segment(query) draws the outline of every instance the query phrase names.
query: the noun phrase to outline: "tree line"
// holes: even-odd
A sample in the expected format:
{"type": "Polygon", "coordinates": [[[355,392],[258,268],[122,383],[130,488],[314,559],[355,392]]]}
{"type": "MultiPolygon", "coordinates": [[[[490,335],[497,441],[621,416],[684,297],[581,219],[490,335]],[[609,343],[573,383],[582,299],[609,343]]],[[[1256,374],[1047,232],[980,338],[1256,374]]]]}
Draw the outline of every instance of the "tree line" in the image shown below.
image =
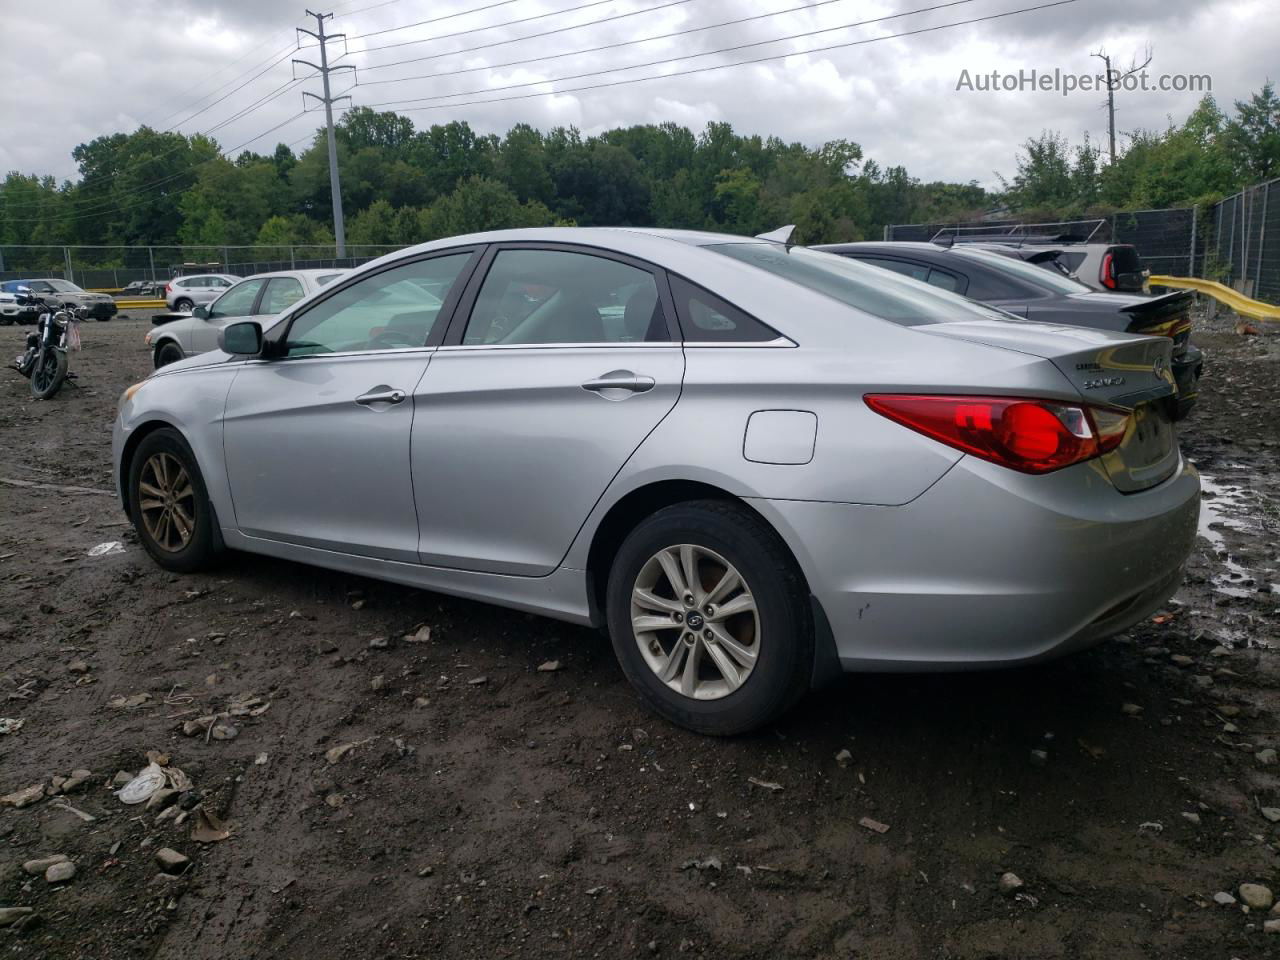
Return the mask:
{"type": "MultiPolygon", "coordinates": [[[[364,108],[351,109],[336,128],[348,244],[407,244],[475,230],[556,224],[665,226],[753,234],[795,222],[801,243],[878,238],[885,224],[971,220],[994,208],[1045,220],[1212,202],[1252,182],[1280,175],[1280,100],[1269,83],[1228,114],[1206,96],[1184,121],[1160,131],[1132,131],[1117,162],[1106,164],[1089,138],[1074,146],[1055,130],[1027,140],[1015,159],[1016,173],[995,192],[970,183],[922,182],[900,166],[882,167],[851,140],[835,139],[816,147],[735,132],[728,123],[710,123],[699,133],[673,123],[619,127],[591,137],[570,126],[541,131],[520,123],[501,136],[481,134],[463,120],[417,129],[408,117],[364,108]]],[[[326,144],[320,131],[300,153],[281,143],[273,152],[225,156],[215,139],[143,128],[100,137],[73,150],[81,177],[73,182],[11,172],[0,185],[0,244],[194,245],[324,245],[333,241],[326,144]]]]}

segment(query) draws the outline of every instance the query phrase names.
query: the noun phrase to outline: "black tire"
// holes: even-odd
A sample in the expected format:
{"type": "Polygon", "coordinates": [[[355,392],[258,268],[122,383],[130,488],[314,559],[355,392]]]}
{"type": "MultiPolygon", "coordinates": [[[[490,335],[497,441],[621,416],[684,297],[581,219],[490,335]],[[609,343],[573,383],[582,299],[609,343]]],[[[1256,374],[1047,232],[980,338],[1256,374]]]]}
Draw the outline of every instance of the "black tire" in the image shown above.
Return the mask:
{"type": "Polygon", "coordinates": [[[219,543],[215,530],[215,516],[207,495],[207,490],[193,453],[181,433],[171,428],[163,428],[146,435],[134,451],[129,467],[127,490],[130,516],[141,543],[156,562],[165,569],[187,573],[205,569],[213,563],[219,551],[219,543]],[[149,462],[160,453],[175,460],[188,475],[193,493],[188,508],[195,520],[189,539],[179,549],[170,549],[159,542],[148,527],[141,503],[141,483],[149,462]]]}
{"type": "Polygon", "coordinates": [[[190,313],[194,308],[194,302],[188,298],[183,297],[175,301],[174,308],[175,312],[183,312],[190,313]]]}
{"type": "Polygon", "coordinates": [[[65,381],[68,368],[68,360],[65,352],[57,349],[46,349],[36,359],[30,375],[30,393],[36,399],[49,399],[56,395],[65,381]]]}
{"type": "Polygon", "coordinates": [[[154,357],[154,367],[158,369],[186,358],[180,346],[172,340],[165,340],[157,347],[154,357]]]}
{"type": "Polygon", "coordinates": [[[648,706],[668,720],[701,734],[732,735],[751,731],[777,718],[801,697],[809,685],[814,659],[814,631],[805,584],[792,556],[776,533],[752,510],[730,501],[704,500],[677,504],[660,510],[640,523],[623,542],[610,569],[606,601],[609,632],[623,672],[648,706]],[[660,550],[680,544],[690,544],[715,552],[736,568],[749,587],[759,616],[759,647],[755,665],[739,688],[716,699],[694,699],[669,688],[652,669],[642,653],[631,623],[631,593],[643,568],[660,550]]]}

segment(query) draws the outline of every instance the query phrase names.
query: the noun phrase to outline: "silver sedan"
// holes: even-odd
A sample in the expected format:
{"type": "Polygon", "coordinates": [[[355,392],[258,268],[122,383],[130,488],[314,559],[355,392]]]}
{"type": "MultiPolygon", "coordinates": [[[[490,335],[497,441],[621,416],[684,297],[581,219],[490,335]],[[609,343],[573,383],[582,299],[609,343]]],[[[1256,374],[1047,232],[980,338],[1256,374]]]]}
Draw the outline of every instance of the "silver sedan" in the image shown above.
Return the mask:
{"type": "Polygon", "coordinates": [[[1200,483],[1175,443],[1169,340],[1017,321],[950,293],[855,262],[770,240],[663,230],[549,228],[485,233],[434,241],[369,263],[267,321],[234,322],[221,330],[219,350],[166,366],[124,392],[113,436],[119,494],[145,548],[167,570],[196,571],[225,548],[267,554],[495,603],[608,630],[623,671],[649,706],[678,724],[721,735],[767,724],[810,687],[841,671],[938,669],[1022,664],[1084,648],[1138,621],[1174,593],[1195,534],[1200,483]]]}
{"type": "Polygon", "coordinates": [[[325,284],[343,275],[346,270],[331,268],[283,271],[259,274],[237,281],[210,304],[196,306],[191,317],[178,319],[154,328],[145,335],[144,342],[151,350],[154,367],[158,368],[193,355],[216,349],[218,333],[227,323],[250,316],[274,317],[304,297],[318,290],[325,284]]]}

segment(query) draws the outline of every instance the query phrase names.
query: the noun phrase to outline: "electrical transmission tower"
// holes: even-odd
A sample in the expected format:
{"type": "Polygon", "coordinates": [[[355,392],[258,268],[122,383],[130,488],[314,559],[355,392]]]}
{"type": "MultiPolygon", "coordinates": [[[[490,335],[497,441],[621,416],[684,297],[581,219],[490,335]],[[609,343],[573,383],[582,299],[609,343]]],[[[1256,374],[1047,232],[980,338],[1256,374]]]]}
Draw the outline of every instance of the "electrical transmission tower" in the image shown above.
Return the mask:
{"type": "Polygon", "coordinates": [[[316,40],[319,48],[319,64],[295,58],[292,63],[311,67],[319,73],[322,79],[323,96],[304,91],[303,97],[311,97],[324,105],[326,124],[329,167],[337,258],[345,258],[345,231],[333,115],[333,104],[344,99],[350,101],[350,96],[333,97],[331,93],[330,74],[338,71],[349,70],[354,72],[355,67],[350,65],[329,66],[327,41],[345,38],[345,34],[325,34],[324,21],[332,18],[332,13],[320,14],[307,9],[306,14],[316,19],[316,32],[303,28],[297,28],[298,32],[309,36],[316,40]]]}

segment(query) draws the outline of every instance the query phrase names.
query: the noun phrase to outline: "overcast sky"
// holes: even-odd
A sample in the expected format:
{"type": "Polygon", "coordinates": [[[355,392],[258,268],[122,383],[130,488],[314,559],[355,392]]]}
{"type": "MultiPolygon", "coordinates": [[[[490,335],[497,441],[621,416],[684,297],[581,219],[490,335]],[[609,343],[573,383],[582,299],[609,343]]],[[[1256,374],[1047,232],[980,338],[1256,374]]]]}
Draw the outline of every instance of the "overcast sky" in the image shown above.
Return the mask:
{"type": "MultiPolygon", "coordinates": [[[[503,132],[519,121],[544,129],[574,123],[588,135],[618,125],[675,121],[699,131],[708,121],[730,121],[736,130],[817,144],[836,137],[853,140],[883,166],[903,164],[915,177],[996,184],[995,171],[1010,175],[1019,143],[1046,128],[1105,142],[1106,116],[1100,93],[957,91],[960,75],[1031,70],[1094,73],[1101,63],[1088,54],[1103,47],[1121,63],[1152,48],[1151,74],[1210,74],[1213,94],[1225,109],[1261,86],[1275,65],[1275,0],[1087,0],[1001,19],[818,52],[796,52],[907,32],[1037,5],[1047,0],[972,0],[864,26],[850,24],[936,5],[946,0],[603,0],[586,6],[588,0],[350,0],[320,8],[338,13],[325,29],[350,35],[345,48],[334,42],[331,54],[359,71],[334,76],[360,106],[464,92],[459,101],[506,97],[683,71],[790,52],[785,59],[579,92],[415,111],[399,107],[420,127],[462,118],[483,132],[503,132]],[[778,11],[777,16],[594,52],[582,51],[778,11]],[[708,51],[834,28],[838,29],[728,53],[708,51]],[[407,30],[396,27],[469,10],[474,11],[407,30]],[[708,55],[630,70],[621,67],[700,54],[708,55]],[[531,64],[498,65],[561,53],[574,54],[531,64]],[[380,66],[409,58],[431,58],[399,66],[380,66]],[[550,36],[506,42],[555,29],[550,36]],[[454,76],[407,79],[446,71],[454,76]],[[533,81],[558,81],[497,91],[533,81]]],[[[316,113],[289,120],[303,108],[302,89],[320,90],[318,78],[289,88],[294,26],[305,24],[302,0],[48,0],[5,0],[3,36],[0,169],[75,178],[71,149],[95,137],[141,125],[204,132],[284,87],[281,94],[215,130],[224,149],[247,145],[265,153],[278,142],[303,142],[321,119],[316,113]],[[262,75],[214,106],[209,105],[261,71],[262,75]],[[286,120],[277,131],[247,142],[286,120]]],[[[1158,128],[1183,119],[1201,95],[1192,91],[1118,94],[1118,129],[1158,128]]],[[[292,55],[316,60],[315,48],[292,55]]]]}

